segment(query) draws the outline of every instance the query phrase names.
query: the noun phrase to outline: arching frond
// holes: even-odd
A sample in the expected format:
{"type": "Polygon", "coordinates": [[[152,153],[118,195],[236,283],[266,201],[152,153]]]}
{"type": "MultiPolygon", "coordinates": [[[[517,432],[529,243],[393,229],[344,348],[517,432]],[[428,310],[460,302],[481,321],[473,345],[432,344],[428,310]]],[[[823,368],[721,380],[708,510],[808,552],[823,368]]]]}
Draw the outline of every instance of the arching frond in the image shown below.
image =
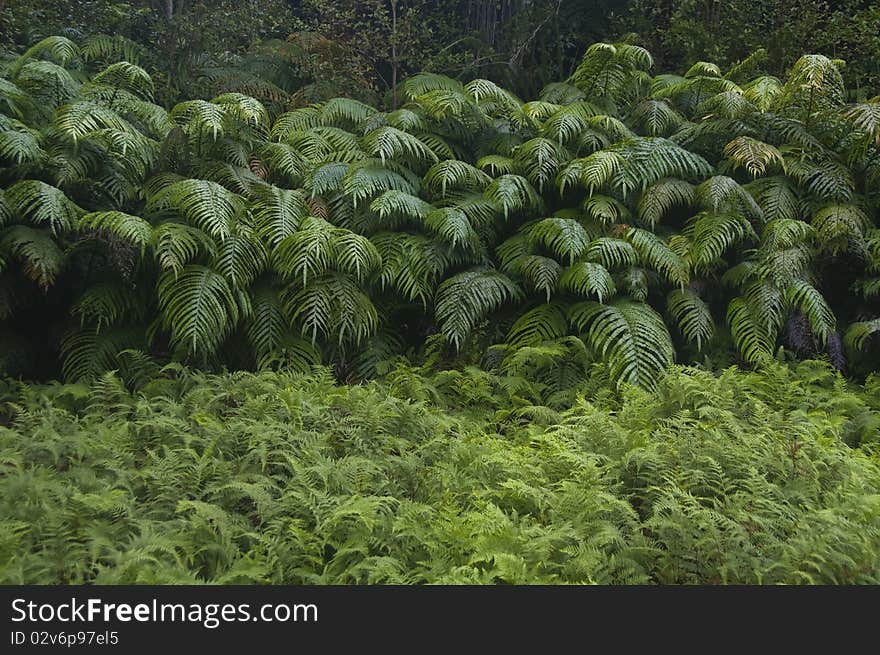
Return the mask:
{"type": "Polygon", "coordinates": [[[727,312],[727,321],[730,327],[733,340],[746,362],[755,364],[772,355],[775,342],[775,332],[770,331],[766,325],[758,318],[749,303],[743,297],[737,297],[730,302],[727,312]]]}
{"type": "Polygon", "coordinates": [[[14,77],[28,61],[35,59],[48,59],[59,65],[64,66],[73,62],[80,57],[80,49],[74,42],[63,36],[49,36],[36,43],[25,51],[12,65],[11,73],[14,77]]]}
{"type": "Polygon", "coordinates": [[[453,207],[445,207],[433,210],[426,215],[424,220],[426,227],[446,241],[452,246],[470,244],[474,244],[478,241],[478,237],[465,214],[460,209],[453,207]]]}
{"type": "Polygon", "coordinates": [[[382,193],[373,200],[370,206],[371,211],[375,212],[382,219],[384,224],[388,224],[389,219],[396,217],[401,217],[411,221],[422,222],[429,213],[434,212],[434,207],[429,203],[416,196],[397,190],[390,190],[382,193]]]}
{"type": "Polygon", "coordinates": [[[686,181],[675,179],[661,179],[643,191],[638,202],[638,214],[641,221],[653,229],[673,207],[687,207],[693,205],[696,199],[695,188],[686,181]]]}
{"type": "Polygon", "coordinates": [[[425,144],[415,136],[391,126],[384,126],[372,130],[363,137],[363,144],[365,151],[379,158],[384,165],[386,159],[401,158],[417,162],[426,161],[438,162],[438,156],[425,144]]]}
{"type": "Polygon", "coordinates": [[[40,145],[41,137],[40,132],[28,129],[24,124],[12,129],[0,129],[0,161],[11,162],[17,165],[25,163],[36,163],[43,159],[46,154],[40,145]]]}
{"type": "Polygon", "coordinates": [[[755,180],[744,187],[754,199],[761,208],[766,220],[770,221],[781,220],[796,220],[800,213],[798,198],[795,190],[788,178],[781,176],[775,176],[755,180]]]}
{"type": "Polygon", "coordinates": [[[440,90],[458,92],[462,92],[464,88],[461,83],[446,76],[438,74],[424,72],[410,77],[402,82],[401,86],[403,91],[407,98],[413,100],[430,92],[440,90]]]}
{"type": "Polygon", "coordinates": [[[539,305],[526,312],[515,321],[508,333],[506,341],[514,349],[536,345],[562,337],[568,330],[568,321],[564,304],[553,302],[539,305]]]}
{"type": "Polygon", "coordinates": [[[21,260],[25,276],[34,281],[44,290],[53,285],[65,262],[64,254],[57,244],[49,230],[37,229],[22,225],[15,225],[6,229],[0,238],[0,250],[4,250],[21,260]]]}
{"type": "Polygon", "coordinates": [[[351,124],[359,126],[376,113],[376,109],[366,104],[351,98],[332,98],[323,103],[318,113],[320,120],[324,125],[351,124]]]}
{"type": "Polygon", "coordinates": [[[880,332],[880,318],[852,323],[847,330],[844,336],[844,341],[848,347],[857,350],[864,350],[866,344],[871,337],[880,332]]]}
{"type": "Polygon", "coordinates": [[[239,320],[239,309],[231,288],[225,277],[219,273],[201,265],[186,265],[179,275],[169,271],[162,275],[157,286],[157,291],[163,326],[171,332],[172,344],[184,347],[189,354],[210,353],[216,349],[239,320]]]}
{"type": "Polygon", "coordinates": [[[562,267],[554,259],[538,255],[527,255],[520,258],[516,268],[529,288],[537,292],[541,292],[545,294],[548,303],[552,294],[556,291],[562,267]]]}
{"type": "Polygon", "coordinates": [[[763,220],[763,213],[760,207],[748,192],[733,179],[725,176],[717,175],[709,178],[697,186],[695,196],[698,203],[704,208],[713,212],[737,212],[758,220],[763,220]]]}
{"type": "Polygon", "coordinates": [[[814,229],[817,240],[821,246],[835,254],[844,252],[853,247],[858,251],[861,247],[864,232],[870,224],[870,220],[862,209],[853,205],[833,204],[821,208],[814,214],[811,224],[814,229]]]}
{"type": "Polygon", "coordinates": [[[378,324],[377,310],[369,298],[349,275],[338,273],[329,273],[322,277],[316,278],[305,287],[295,292],[288,292],[283,300],[285,312],[292,322],[299,323],[303,334],[310,337],[314,344],[319,334],[334,339],[341,345],[347,343],[359,343],[375,332],[378,324]]]}
{"type": "Polygon", "coordinates": [[[127,91],[145,100],[152,100],[154,92],[154,84],[149,74],[143,69],[135,64],[125,61],[121,61],[112,64],[94,76],[93,83],[102,84],[127,91]]]}
{"type": "Polygon", "coordinates": [[[570,264],[588,249],[592,237],[577,220],[555,217],[550,217],[542,220],[532,225],[528,230],[528,238],[533,243],[541,243],[561,258],[567,259],[570,264]]]}
{"type": "Polygon", "coordinates": [[[391,232],[383,232],[370,237],[382,260],[382,269],[380,273],[380,283],[383,288],[390,286],[395,289],[408,300],[419,300],[426,308],[428,301],[432,298],[437,277],[441,274],[448,264],[443,252],[436,241],[423,235],[391,232]]]}
{"type": "Polygon", "coordinates": [[[215,182],[203,180],[187,179],[170,184],[150,200],[150,207],[167,207],[179,211],[182,217],[193,226],[197,227],[213,237],[224,238],[231,234],[233,222],[243,205],[242,199],[215,182]]]}
{"type": "Polygon", "coordinates": [[[811,330],[823,346],[829,336],[835,332],[837,323],[833,312],[825,299],[817,289],[806,282],[800,281],[794,281],[786,291],[787,301],[793,306],[798,308],[809,320],[811,330]]]}
{"type": "Polygon", "coordinates": [[[691,259],[696,267],[707,270],[718,263],[724,251],[736,244],[748,238],[757,238],[750,224],[741,214],[718,214],[707,212],[702,212],[689,221],[688,229],[693,243],[690,255],[691,259]]]}
{"type": "Polygon", "coordinates": [[[519,175],[509,174],[495,179],[485,190],[485,197],[498,205],[506,218],[513,212],[525,210],[539,211],[543,204],[542,200],[531,185],[528,180],[519,175]]]}
{"type": "Polygon", "coordinates": [[[539,191],[543,190],[544,184],[554,179],[561,166],[572,157],[564,147],[549,139],[539,137],[530,140],[517,147],[514,152],[514,160],[519,170],[523,172],[528,180],[537,187],[539,191]]]}
{"type": "Polygon", "coordinates": [[[152,226],[142,218],[117,211],[106,211],[104,212],[94,212],[83,215],[79,220],[79,229],[105,230],[128,242],[139,247],[143,252],[152,235],[152,226]]]}
{"type": "Polygon", "coordinates": [[[376,160],[365,160],[364,162],[350,166],[343,179],[343,191],[352,198],[352,202],[356,206],[362,201],[381,193],[392,189],[414,195],[419,191],[414,184],[400,174],[382,166],[376,160]]]}
{"type": "Polygon", "coordinates": [[[766,224],[762,233],[762,247],[771,250],[781,250],[799,246],[809,241],[813,234],[813,229],[811,225],[800,220],[788,219],[777,219],[766,224]]]}
{"type": "Polygon", "coordinates": [[[472,269],[448,278],[438,287],[436,299],[435,314],[442,332],[458,350],[459,350],[475,325],[503,303],[519,299],[522,294],[516,284],[503,274],[492,269],[472,269]]]}
{"type": "Polygon", "coordinates": [[[194,261],[202,255],[212,256],[216,250],[216,245],[210,237],[199,229],[189,225],[179,223],[165,222],[152,229],[151,244],[160,265],[165,270],[179,275],[186,265],[194,261]]]}
{"type": "Polygon", "coordinates": [[[655,386],[663,370],[673,362],[674,352],[670,336],[661,317],[647,304],[630,300],[617,300],[610,304],[604,304],[588,301],[573,306],[570,311],[571,322],[586,336],[585,342],[610,365],[612,376],[618,384],[628,383],[650,388],[655,386]]]}
{"type": "Polygon", "coordinates": [[[608,150],[600,150],[585,158],[572,160],[560,172],[557,177],[557,184],[562,194],[567,186],[584,186],[591,193],[609,183],[613,176],[617,175],[623,169],[626,159],[616,152],[608,150]]]}
{"type": "Polygon", "coordinates": [[[648,231],[637,228],[630,228],[626,235],[627,240],[631,243],[638,253],[640,260],[656,271],[660,273],[671,283],[684,287],[690,280],[690,267],[689,262],[673,250],[668,243],[658,236],[648,231]]]}
{"type": "Polygon", "coordinates": [[[714,322],[708,306],[698,295],[689,289],[676,289],[667,294],[666,303],[667,310],[674,319],[683,337],[696,344],[699,351],[710,340],[714,333],[714,322]]]}
{"type": "Polygon", "coordinates": [[[140,306],[142,299],[131,286],[115,279],[114,281],[101,283],[90,286],[82,293],[72,307],[72,313],[80,317],[81,325],[90,324],[96,332],[114,324],[125,315],[140,317],[143,313],[144,307],[140,306]]]}
{"type": "Polygon", "coordinates": [[[600,263],[607,269],[621,268],[635,265],[639,258],[638,252],[629,241],[608,237],[601,237],[590,242],[585,256],[588,261],[600,263]]]}
{"type": "Polygon", "coordinates": [[[52,186],[37,180],[22,180],[12,185],[4,191],[4,203],[13,215],[34,225],[47,226],[54,235],[73,229],[82,211],[78,206],[68,199],[64,192],[52,186]]]}
{"type": "Polygon", "coordinates": [[[253,205],[253,213],[259,233],[274,246],[297,230],[299,225],[310,213],[305,194],[302,190],[290,190],[267,185],[255,191],[256,200],[253,205]]]}
{"type": "Polygon", "coordinates": [[[433,195],[442,198],[446,197],[447,190],[454,191],[466,190],[471,191],[482,191],[492,181],[491,177],[479,169],[465,162],[452,159],[448,159],[439,162],[431,167],[423,178],[423,185],[433,195]]]}
{"type": "Polygon", "coordinates": [[[567,268],[564,272],[560,280],[561,287],[575,294],[588,297],[596,296],[601,303],[610,298],[617,292],[613,279],[607,269],[600,264],[589,262],[579,262],[567,268]]]}
{"type": "Polygon", "coordinates": [[[657,136],[668,137],[684,122],[684,118],[679,114],[664,100],[646,99],[633,109],[630,118],[637,125],[649,136],[657,136]]]}
{"type": "Polygon", "coordinates": [[[218,245],[210,267],[225,277],[233,288],[244,288],[251,284],[266,268],[268,261],[268,253],[262,242],[252,236],[235,233],[225,238],[218,245]]]}
{"type": "Polygon", "coordinates": [[[630,211],[626,206],[618,200],[609,196],[595,194],[588,197],[584,202],[583,206],[586,213],[597,223],[603,225],[607,225],[615,223],[628,222],[630,217],[630,211]]]}
{"type": "Polygon", "coordinates": [[[734,161],[734,169],[743,167],[754,177],[765,174],[770,166],[778,166],[784,170],[785,163],[782,155],[778,149],[771,145],[747,136],[740,136],[727,143],[722,154],[734,161]]]}
{"type": "Polygon", "coordinates": [[[61,340],[62,364],[62,376],[68,380],[91,380],[108,371],[120,368],[119,354],[128,349],[140,346],[144,340],[142,331],[132,327],[115,327],[98,332],[91,328],[82,328],[68,332],[61,340]]]}

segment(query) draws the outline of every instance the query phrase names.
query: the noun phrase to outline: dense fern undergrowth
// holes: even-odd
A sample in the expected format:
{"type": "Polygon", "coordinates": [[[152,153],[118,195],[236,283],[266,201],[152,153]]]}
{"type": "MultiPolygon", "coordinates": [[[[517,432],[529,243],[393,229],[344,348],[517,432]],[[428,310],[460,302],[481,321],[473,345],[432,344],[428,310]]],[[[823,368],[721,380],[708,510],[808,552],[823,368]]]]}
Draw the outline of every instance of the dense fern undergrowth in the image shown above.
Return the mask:
{"type": "Polygon", "coordinates": [[[654,71],[650,53],[632,43],[594,44],[570,79],[546,86],[539,99],[524,101],[488,80],[460,81],[427,72],[404,80],[396,91],[400,106],[386,112],[345,97],[298,108],[233,92],[163,108],[153,103],[154,85],[127,41],[96,36],[81,44],[51,36],[0,67],[0,373],[32,379],[94,379],[105,371],[178,361],[207,370],[332,365],[339,380],[368,380],[389,357],[419,351],[427,338],[439,335],[449,353],[511,359],[521,348],[550,347],[576,349],[609,365],[614,383],[650,387],[672,363],[757,364],[783,346],[801,357],[827,356],[839,369],[860,378],[878,367],[880,232],[876,226],[880,185],[880,98],[848,106],[838,61],[819,55],[804,55],[782,81],[763,73],[761,51],[726,71],[702,61],[680,75],[654,71]]]}
{"type": "Polygon", "coordinates": [[[880,98],[848,106],[838,60],[805,54],[783,80],[765,75],[761,52],[725,71],[704,61],[681,74],[654,72],[650,53],[631,43],[594,44],[570,79],[546,86],[539,99],[524,101],[488,80],[461,81],[425,72],[400,83],[397,108],[383,110],[343,97],[302,108],[233,91],[164,108],[154,103],[154,84],[125,40],[95,36],[82,44],[51,36],[0,67],[0,580],[11,583],[880,583],[880,380],[880,197],[880,98]]]}
{"type": "Polygon", "coordinates": [[[473,368],[433,372],[398,363],[378,382],[338,386],[327,367],[308,373],[272,372],[211,375],[171,365],[133,392],[116,374],[108,373],[92,384],[8,385],[2,390],[9,407],[0,430],[0,581],[7,583],[519,583],[880,583],[880,379],[852,387],[826,362],[809,361],[791,366],[773,362],[752,373],[732,368],[717,374],[683,366],[663,375],[655,393],[628,385],[617,392],[601,381],[578,386],[568,401],[548,407],[527,383],[473,368]]]}

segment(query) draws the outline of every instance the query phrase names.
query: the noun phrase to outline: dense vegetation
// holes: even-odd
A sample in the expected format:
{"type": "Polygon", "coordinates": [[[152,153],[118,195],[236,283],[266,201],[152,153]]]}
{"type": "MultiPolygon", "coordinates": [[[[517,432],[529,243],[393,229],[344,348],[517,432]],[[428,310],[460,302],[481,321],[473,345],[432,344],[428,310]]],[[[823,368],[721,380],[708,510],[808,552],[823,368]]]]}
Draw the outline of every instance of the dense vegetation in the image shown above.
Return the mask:
{"type": "MultiPolygon", "coordinates": [[[[709,46],[653,39],[664,61],[689,61],[679,72],[661,70],[633,35],[581,49],[569,43],[517,95],[499,82],[549,55],[540,30],[565,16],[560,1],[550,13],[479,14],[481,29],[504,24],[491,48],[516,52],[506,69],[456,66],[452,51],[417,74],[417,49],[437,26],[409,5],[390,3],[394,38],[383,40],[356,3],[337,13],[318,3],[276,3],[344,38],[328,39],[304,28],[283,41],[268,38],[287,25],[287,13],[245,24],[232,2],[226,18],[251,29],[245,36],[221,21],[203,34],[206,51],[188,48],[199,23],[186,12],[202,3],[166,2],[137,14],[156,28],[156,45],[90,30],[44,37],[0,62],[0,582],[431,583],[880,583],[880,381],[880,99],[872,71],[825,55],[756,50],[717,40],[722,66],[692,57],[709,46]],[[517,47],[515,14],[533,34],[517,47]],[[228,40],[225,56],[201,56],[228,40]]],[[[637,20],[651,3],[633,2],[609,26],[637,20]]],[[[121,21],[137,3],[118,3],[121,21]]]]}
{"type": "Polygon", "coordinates": [[[777,363],[748,375],[731,368],[720,375],[680,368],[665,376],[655,394],[632,387],[616,397],[599,380],[563,412],[543,405],[527,380],[473,369],[432,374],[398,364],[381,384],[335,386],[329,372],[204,375],[172,365],[133,395],[113,373],[91,385],[8,386],[3,395],[13,400],[14,419],[0,430],[0,580],[6,583],[588,583],[880,583],[880,464],[867,447],[876,446],[880,424],[880,385],[875,377],[863,389],[849,388],[827,364],[806,362],[790,369],[777,363]]]}
{"type": "MultiPolygon", "coordinates": [[[[595,44],[569,80],[547,86],[539,100],[523,102],[488,80],[461,83],[437,74],[422,73],[400,83],[401,108],[383,113],[354,99],[338,98],[288,111],[235,92],[178,104],[168,112],[152,102],[153,82],[145,70],[126,60],[127,42],[101,37],[79,46],[62,37],[49,37],[9,64],[2,86],[0,233],[0,315],[4,322],[4,368],[9,374],[53,376],[56,343],[66,379],[92,378],[109,369],[148,367],[150,357],[211,367],[260,368],[280,360],[305,368],[319,361],[335,364],[340,379],[368,379],[379,362],[422,345],[430,335],[490,368],[515,366],[518,350],[546,346],[568,363],[600,359],[611,365],[614,380],[650,386],[673,360],[727,362],[732,352],[750,365],[772,355],[780,343],[806,357],[825,352],[841,371],[848,366],[841,333],[852,355],[870,346],[880,328],[880,232],[874,227],[878,205],[880,101],[848,105],[837,63],[817,54],[801,57],[785,81],[751,74],[754,61],[746,60],[724,74],[714,64],[698,63],[683,75],[650,75],[651,55],[634,44],[595,44]]],[[[866,358],[849,366],[860,374],[874,367],[866,358]]]]}
{"type": "Polygon", "coordinates": [[[803,52],[815,52],[846,61],[842,73],[854,102],[880,94],[880,7],[872,0],[679,0],[554,0],[543,2],[520,0],[187,0],[0,0],[0,48],[17,52],[54,33],[79,41],[102,33],[127,37],[141,52],[141,64],[156,81],[157,101],[167,108],[192,97],[210,97],[246,86],[252,96],[259,89],[267,93],[289,95],[303,101],[319,101],[342,95],[389,108],[396,81],[420,71],[440,73],[465,81],[476,78],[490,79],[522,97],[536,97],[544,85],[570,76],[591,42],[616,42],[631,34],[656,57],[659,70],[687,70],[698,61],[713,61],[725,68],[761,48],[766,49],[765,72],[781,78],[803,52]]]}

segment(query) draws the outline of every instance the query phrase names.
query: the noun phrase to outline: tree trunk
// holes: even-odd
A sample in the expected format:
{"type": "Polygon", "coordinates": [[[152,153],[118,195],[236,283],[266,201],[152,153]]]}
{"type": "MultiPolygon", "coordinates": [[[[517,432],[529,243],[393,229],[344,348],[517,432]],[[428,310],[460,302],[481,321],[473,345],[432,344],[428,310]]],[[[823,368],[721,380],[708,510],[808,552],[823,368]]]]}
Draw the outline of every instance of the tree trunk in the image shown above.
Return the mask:
{"type": "Polygon", "coordinates": [[[396,110],[398,106],[397,90],[398,80],[398,64],[397,41],[397,0],[391,0],[392,20],[392,27],[391,44],[392,52],[391,56],[392,70],[392,107],[396,110]]]}

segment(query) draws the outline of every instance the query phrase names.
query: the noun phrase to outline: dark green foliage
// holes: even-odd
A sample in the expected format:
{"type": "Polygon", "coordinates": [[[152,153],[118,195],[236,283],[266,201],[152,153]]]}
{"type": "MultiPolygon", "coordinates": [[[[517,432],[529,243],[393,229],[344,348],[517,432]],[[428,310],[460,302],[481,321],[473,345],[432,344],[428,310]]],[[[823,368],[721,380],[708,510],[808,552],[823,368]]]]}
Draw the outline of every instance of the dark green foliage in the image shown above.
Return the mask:
{"type": "MultiPolygon", "coordinates": [[[[331,363],[340,380],[361,380],[393,356],[424,357],[426,337],[443,335],[443,358],[469,364],[514,356],[509,347],[546,348],[549,353],[579,341],[587,361],[605,361],[615,383],[653,387],[666,366],[711,358],[713,364],[760,364],[784,344],[802,357],[823,355],[858,378],[877,370],[880,251],[878,232],[878,100],[848,105],[839,63],[821,55],[802,55],[782,81],[699,61],[682,75],[652,74],[652,54],[629,41],[592,44],[571,76],[527,103],[488,79],[458,80],[427,71],[401,81],[394,89],[399,107],[388,112],[343,96],[278,113],[282,107],[229,88],[210,99],[184,100],[167,111],[153,102],[157,84],[139,65],[120,59],[133,53],[107,45],[99,61],[91,55],[96,43],[49,36],[1,67],[0,111],[0,320],[11,345],[31,341],[32,378],[90,379],[116,366],[118,352],[135,347],[161,364],[176,360],[211,370],[331,363]]],[[[0,372],[22,372],[19,361],[0,372]]]]}

